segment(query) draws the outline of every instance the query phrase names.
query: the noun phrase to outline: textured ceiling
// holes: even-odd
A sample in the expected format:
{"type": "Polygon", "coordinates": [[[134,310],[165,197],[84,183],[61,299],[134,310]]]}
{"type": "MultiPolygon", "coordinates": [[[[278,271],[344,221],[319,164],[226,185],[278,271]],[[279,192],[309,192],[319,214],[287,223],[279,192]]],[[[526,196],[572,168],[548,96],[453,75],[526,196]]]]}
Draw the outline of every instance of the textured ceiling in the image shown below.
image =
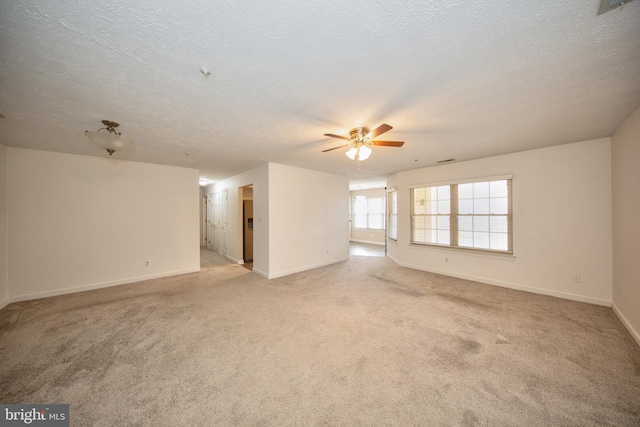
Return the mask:
{"type": "Polygon", "coordinates": [[[362,186],[369,179],[454,158],[459,161],[609,136],[640,104],[640,2],[636,1],[597,17],[599,0],[568,0],[560,2],[502,1],[317,1],[188,1],[184,0],[58,1],[14,0],[0,5],[0,115],[0,141],[4,145],[97,156],[108,156],[82,135],[85,130],[98,130],[102,118],[120,122],[122,135],[136,142],[131,150],[114,153],[114,158],[195,168],[205,177],[218,181],[269,161],[346,175],[362,186]],[[372,156],[361,164],[361,170],[339,150],[321,154],[322,150],[340,145],[340,140],[323,137],[323,133],[346,134],[352,126],[376,127],[384,122],[394,126],[382,139],[406,141],[402,148],[375,147],[372,156]],[[199,71],[202,66],[212,71],[207,78],[199,71]]]}

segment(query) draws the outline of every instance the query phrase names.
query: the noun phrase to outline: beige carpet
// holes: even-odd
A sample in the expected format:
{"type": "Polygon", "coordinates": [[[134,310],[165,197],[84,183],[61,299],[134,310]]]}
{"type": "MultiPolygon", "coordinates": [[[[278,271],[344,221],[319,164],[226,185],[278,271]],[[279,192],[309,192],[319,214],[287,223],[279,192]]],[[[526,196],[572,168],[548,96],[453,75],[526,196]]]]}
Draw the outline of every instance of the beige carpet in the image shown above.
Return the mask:
{"type": "Polygon", "coordinates": [[[0,403],[69,403],[72,426],[157,426],[296,425],[563,426],[640,425],[640,350],[609,308],[557,299],[401,268],[387,258],[365,257],[269,281],[204,251],[203,272],[10,305],[0,311],[0,403]]]}

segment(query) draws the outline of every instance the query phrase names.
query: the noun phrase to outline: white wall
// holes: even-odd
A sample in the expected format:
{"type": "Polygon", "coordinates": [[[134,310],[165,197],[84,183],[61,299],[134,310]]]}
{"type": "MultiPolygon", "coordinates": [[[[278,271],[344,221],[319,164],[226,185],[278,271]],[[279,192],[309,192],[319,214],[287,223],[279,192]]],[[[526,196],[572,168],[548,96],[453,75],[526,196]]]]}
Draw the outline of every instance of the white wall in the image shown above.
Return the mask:
{"type": "Polygon", "coordinates": [[[388,179],[388,187],[398,187],[398,242],[388,241],[388,254],[402,265],[502,286],[604,305],[610,305],[612,284],[611,227],[611,163],[610,138],[595,140],[470,161],[432,167],[398,173],[388,179]],[[459,179],[479,178],[513,173],[514,257],[471,254],[463,251],[414,245],[409,245],[409,186],[413,184],[427,184],[459,179]],[[581,274],[581,283],[572,283],[572,272],[581,274]]]}
{"type": "Polygon", "coordinates": [[[269,219],[269,174],[268,163],[205,188],[208,195],[228,189],[228,220],[227,243],[227,255],[233,262],[240,262],[243,258],[242,224],[243,220],[241,192],[240,188],[253,184],[254,216],[254,247],[253,270],[257,273],[267,276],[269,268],[269,233],[268,229],[269,219]]]}
{"type": "Polygon", "coordinates": [[[8,228],[7,221],[8,214],[7,191],[8,180],[7,171],[7,147],[0,143],[0,309],[9,304],[9,289],[8,266],[8,228]]]}
{"type": "Polygon", "coordinates": [[[613,307],[640,346],[640,186],[640,107],[618,128],[612,137],[612,200],[613,222],[613,307]]]}
{"type": "Polygon", "coordinates": [[[269,168],[269,247],[270,259],[268,277],[273,278],[349,259],[348,222],[349,184],[348,177],[270,163],[269,168]]]}
{"type": "Polygon", "coordinates": [[[254,216],[254,246],[253,271],[269,279],[345,260],[349,258],[348,235],[348,178],[336,175],[269,163],[215,184],[206,188],[209,194],[228,189],[228,258],[237,261],[242,260],[242,212],[241,187],[253,184],[254,216]]]}
{"type": "Polygon", "coordinates": [[[11,301],[36,298],[114,285],[199,270],[198,207],[199,190],[197,170],[124,161],[108,158],[90,157],[8,147],[8,204],[9,286],[11,301]],[[150,260],[150,266],[143,265],[146,260],[150,260]]]}
{"type": "MultiPolygon", "coordinates": [[[[384,245],[385,243],[385,230],[370,230],[353,228],[354,223],[352,219],[350,224],[351,228],[351,235],[350,239],[353,241],[370,243],[384,245]]],[[[355,196],[378,197],[383,197],[386,201],[386,190],[383,188],[376,188],[378,189],[359,190],[351,191],[350,193],[351,203],[355,196]]]]}

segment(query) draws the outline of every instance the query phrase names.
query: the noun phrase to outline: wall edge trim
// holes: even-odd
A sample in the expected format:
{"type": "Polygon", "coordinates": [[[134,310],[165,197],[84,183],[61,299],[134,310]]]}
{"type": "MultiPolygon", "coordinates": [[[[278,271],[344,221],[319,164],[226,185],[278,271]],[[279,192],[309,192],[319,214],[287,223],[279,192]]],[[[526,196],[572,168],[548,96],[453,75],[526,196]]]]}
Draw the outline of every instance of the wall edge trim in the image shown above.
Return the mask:
{"type": "Polygon", "coordinates": [[[614,312],[619,319],[632,337],[640,347],[640,333],[634,329],[630,322],[626,318],[620,310],[615,303],[612,302],[611,306],[614,312]]]}
{"type": "Polygon", "coordinates": [[[316,264],[301,267],[290,270],[269,274],[267,278],[272,279],[281,277],[296,273],[313,269],[333,264],[341,262],[347,261],[351,258],[349,256],[341,258],[332,260],[316,264]]]}
{"type": "Polygon", "coordinates": [[[351,242],[362,243],[371,244],[379,246],[385,246],[385,242],[380,242],[367,240],[357,239],[352,239],[348,240],[351,242]]]}
{"type": "Polygon", "coordinates": [[[197,272],[201,271],[200,267],[193,268],[168,272],[142,276],[106,282],[77,286],[42,292],[14,296],[9,298],[11,303],[50,297],[99,289],[144,281],[154,279],[167,277],[197,272]]]}
{"type": "Polygon", "coordinates": [[[541,295],[545,295],[559,298],[609,307],[611,306],[611,301],[597,298],[590,297],[574,294],[523,285],[515,283],[499,281],[472,275],[457,274],[451,272],[428,268],[400,262],[394,259],[400,266],[433,273],[469,280],[500,287],[522,291],[541,295]]]}

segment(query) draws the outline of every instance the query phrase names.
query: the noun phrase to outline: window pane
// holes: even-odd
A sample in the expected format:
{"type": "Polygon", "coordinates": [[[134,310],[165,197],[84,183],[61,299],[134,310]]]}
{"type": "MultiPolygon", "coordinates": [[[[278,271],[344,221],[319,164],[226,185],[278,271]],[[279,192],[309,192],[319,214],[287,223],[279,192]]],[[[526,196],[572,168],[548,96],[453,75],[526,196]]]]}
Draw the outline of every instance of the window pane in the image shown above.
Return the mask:
{"type": "Polygon", "coordinates": [[[425,202],[426,204],[424,193],[424,189],[412,189],[413,209],[413,213],[418,214],[425,214],[425,202]]]}
{"type": "Polygon", "coordinates": [[[508,250],[508,233],[490,233],[490,249],[497,250],[504,250],[504,251],[508,250]]]}
{"type": "Polygon", "coordinates": [[[473,247],[473,233],[469,231],[460,231],[458,237],[458,244],[459,246],[468,247],[473,247]]]}
{"type": "Polygon", "coordinates": [[[508,212],[508,200],[505,196],[505,198],[493,198],[493,196],[490,200],[490,213],[493,214],[507,214],[508,212]]]}
{"type": "Polygon", "coordinates": [[[474,231],[489,232],[489,217],[487,216],[474,216],[473,225],[473,227],[474,231]]]}
{"type": "Polygon", "coordinates": [[[363,196],[357,196],[353,204],[353,210],[355,214],[366,213],[367,205],[367,201],[365,197],[363,196]]]}
{"type": "Polygon", "coordinates": [[[469,199],[473,198],[473,186],[472,182],[467,184],[459,184],[458,187],[458,198],[461,199],[469,199]]]}
{"type": "Polygon", "coordinates": [[[389,230],[389,237],[393,239],[397,239],[397,216],[393,215],[390,219],[389,230]]]}
{"type": "Polygon", "coordinates": [[[438,187],[430,187],[426,189],[426,197],[430,200],[437,200],[437,195],[438,187]]]}
{"type": "Polygon", "coordinates": [[[449,245],[450,243],[450,235],[449,230],[439,230],[438,233],[438,239],[437,243],[449,245]]]}
{"type": "Polygon", "coordinates": [[[368,201],[368,212],[371,213],[377,213],[375,214],[383,213],[383,199],[381,198],[369,198],[368,201]]]}
{"type": "Polygon", "coordinates": [[[472,199],[469,199],[465,200],[459,200],[458,205],[458,212],[461,214],[473,214],[473,201],[472,199]]]}
{"type": "Polygon", "coordinates": [[[443,230],[449,230],[450,226],[450,217],[448,216],[438,216],[437,219],[437,228],[443,230]]]}
{"type": "Polygon", "coordinates": [[[421,242],[421,243],[425,242],[424,233],[425,233],[424,229],[420,228],[421,229],[414,229],[413,233],[412,234],[413,240],[411,241],[417,242],[421,242]]]}
{"type": "Polygon", "coordinates": [[[447,185],[445,186],[441,186],[437,187],[437,198],[441,200],[446,199],[444,200],[449,200],[450,198],[450,187],[451,186],[447,185]]]}
{"type": "Polygon", "coordinates": [[[477,199],[478,198],[488,198],[489,196],[489,182],[476,182],[478,183],[473,183],[473,197],[477,199]]]}
{"type": "Polygon", "coordinates": [[[489,214],[490,212],[490,205],[489,200],[488,198],[484,198],[480,199],[477,198],[473,200],[474,204],[474,209],[473,213],[476,214],[489,214]]]}
{"type": "Polygon", "coordinates": [[[380,214],[371,214],[367,216],[369,221],[368,226],[368,228],[373,229],[382,229],[383,227],[383,216],[380,214]]]}
{"type": "Polygon", "coordinates": [[[438,214],[449,214],[450,212],[450,200],[439,200],[438,203],[438,214]]]}
{"type": "Polygon", "coordinates": [[[429,207],[429,211],[426,213],[435,214],[438,212],[438,201],[436,200],[434,200],[430,202],[429,207]]]}
{"type": "Polygon", "coordinates": [[[473,217],[471,216],[459,216],[458,219],[458,227],[459,231],[473,231],[473,217]]]}
{"type": "Polygon", "coordinates": [[[391,239],[397,240],[397,191],[392,191],[388,193],[388,222],[388,237],[391,239]]]}
{"type": "Polygon", "coordinates": [[[490,193],[491,197],[508,197],[508,191],[507,180],[502,180],[498,181],[494,181],[490,182],[490,193]]]}
{"type": "Polygon", "coordinates": [[[474,231],[473,236],[473,247],[478,248],[489,249],[490,247],[489,234],[488,232],[480,232],[474,231]]]}
{"type": "Polygon", "coordinates": [[[493,232],[506,233],[508,232],[508,220],[506,216],[492,216],[490,219],[490,230],[493,234],[493,232]]]}
{"type": "Polygon", "coordinates": [[[367,215],[365,214],[357,214],[355,215],[354,216],[354,227],[357,228],[367,228],[367,215]]]}
{"type": "Polygon", "coordinates": [[[395,192],[390,193],[390,204],[391,204],[390,208],[390,212],[393,214],[397,214],[397,192],[393,191],[395,192]]]}
{"type": "Polygon", "coordinates": [[[429,243],[438,243],[437,239],[437,235],[438,231],[435,229],[427,229],[426,232],[426,242],[429,243]]]}

